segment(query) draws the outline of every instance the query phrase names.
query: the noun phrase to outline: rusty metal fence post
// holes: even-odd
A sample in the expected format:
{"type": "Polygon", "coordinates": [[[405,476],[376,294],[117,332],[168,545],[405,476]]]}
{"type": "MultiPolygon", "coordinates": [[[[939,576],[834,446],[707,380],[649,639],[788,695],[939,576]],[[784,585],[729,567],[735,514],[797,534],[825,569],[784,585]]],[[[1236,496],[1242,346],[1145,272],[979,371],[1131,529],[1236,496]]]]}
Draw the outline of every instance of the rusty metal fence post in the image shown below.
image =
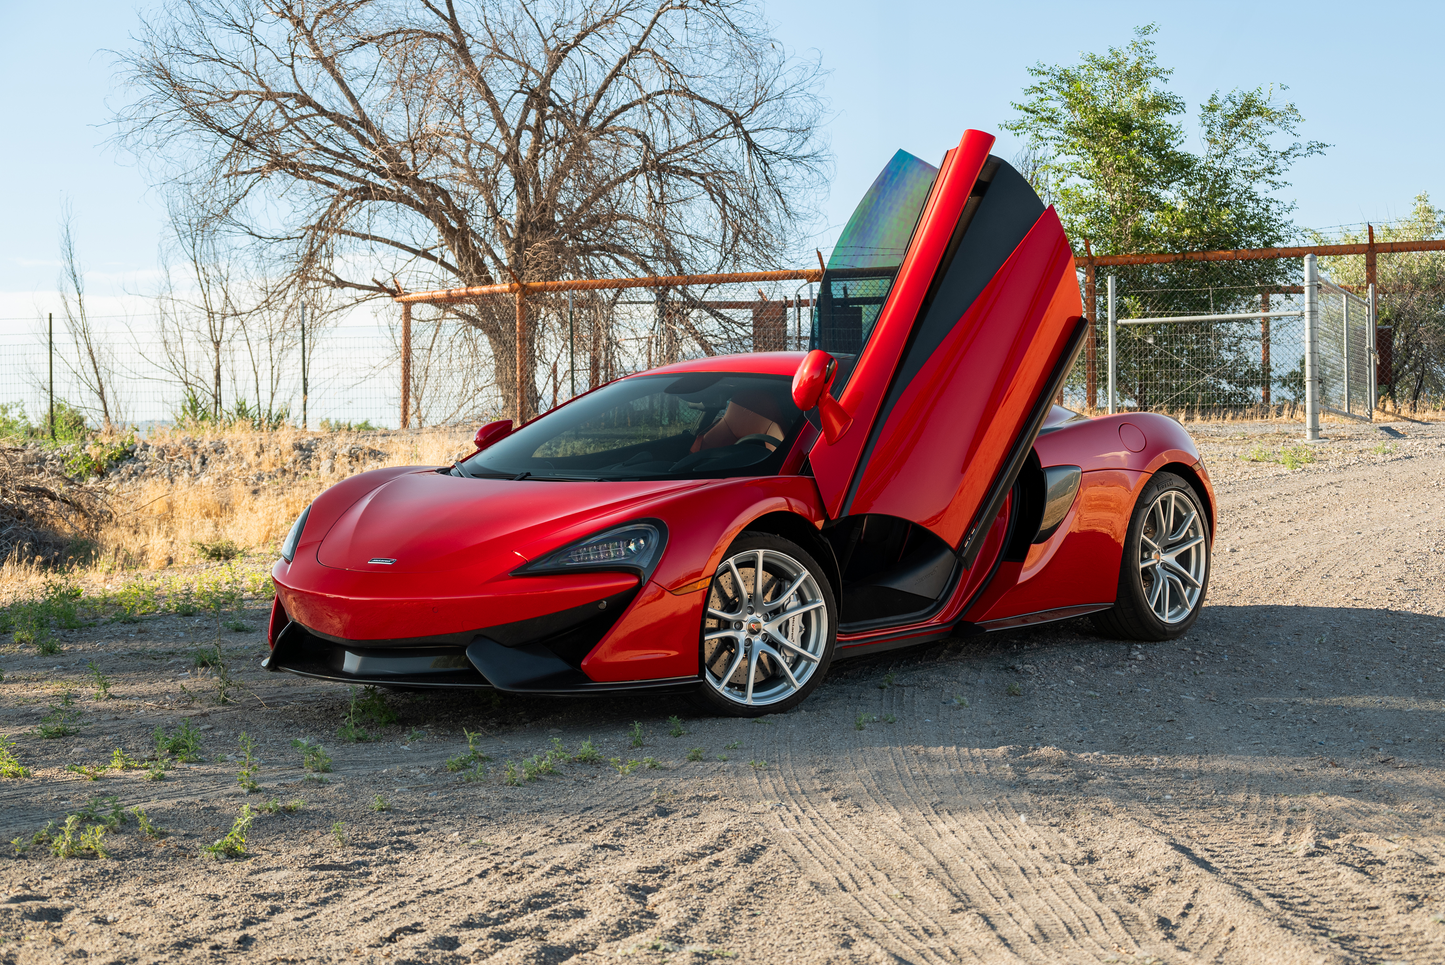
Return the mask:
{"type": "Polygon", "coordinates": [[[1116,276],[1110,274],[1106,280],[1107,316],[1107,414],[1115,414],[1117,402],[1117,348],[1116,344],[1117,328],[1116,293],[1116,276]]]}
{"type": "Polygon", "coordinates": [[[412,371],[412,304],[403,302],[402,307],[401,357],[400,416],[400,428],[407,430],[410,426],[412,371]]]}

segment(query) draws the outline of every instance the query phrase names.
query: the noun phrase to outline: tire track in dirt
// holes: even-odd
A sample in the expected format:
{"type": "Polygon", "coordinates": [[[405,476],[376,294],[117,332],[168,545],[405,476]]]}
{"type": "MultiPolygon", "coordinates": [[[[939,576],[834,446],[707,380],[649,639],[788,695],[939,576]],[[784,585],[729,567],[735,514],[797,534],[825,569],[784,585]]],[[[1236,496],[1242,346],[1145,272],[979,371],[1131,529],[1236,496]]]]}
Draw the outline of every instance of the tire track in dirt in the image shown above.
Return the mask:
{"type": "MultiPolygon", "coordinates": [[[[1074,799],[1073,812],[1100,812],[1103,822],[1070,821],[1068,829],[1054,829],[1039,817],[1047,802],[1013,786],[1015,749],[959,746],[925,725],[879,747],[863,733],[850,743],[838,768],[794,755],[787,742],[773,742],[766,751],[779,764],[757,774],[758,798],[782,801],[764,820],[812,878],[828,882],[847,916],[882,949],[911,961],[954,962],[962,956],[984,961],[1099,961],[1124,955],[1164,955],[1198,961],[1254,960],[1254,950],[1270,946],[1292,961],[1345,961],[1348,957],[1310,923],[1297,921],[1250,882],[1250,867],[1212,861],[1140,815],[1106,800],[1074,799]],[[851,796],[863,800],[867,822],[855,822],[839,808],[830,820],[821,803],[851,796]]],[[[890,691],[885,706],[903,720],[924,720],[922,707],[939,706],[943,690],[906,687],[890,691]]]]}

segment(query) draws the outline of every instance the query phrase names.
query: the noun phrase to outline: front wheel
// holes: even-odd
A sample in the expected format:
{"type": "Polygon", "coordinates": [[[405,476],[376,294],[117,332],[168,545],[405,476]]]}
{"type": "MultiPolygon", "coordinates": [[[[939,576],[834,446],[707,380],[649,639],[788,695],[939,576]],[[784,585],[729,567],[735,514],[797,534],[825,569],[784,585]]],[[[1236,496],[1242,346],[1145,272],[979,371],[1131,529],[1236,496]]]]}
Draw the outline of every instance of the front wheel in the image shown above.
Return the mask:
{"type": "Polygon", "coordinates": [[[769,534],[744,533],[727,551],[710,584],[701,632],[702,679],[696,699],[710,711],[740,717],[754,717],[786,711],[801,702],[824,676],[833,655],[837,617],[834,594],[820,566],[805,550],[789,541],[769,534]]]}
{"type": "Polygon", "coordinates": [[[1105,634],[1119,638],[1152,641],[1171,640],[1184,634],[1197,618],[1205,597],[1211,562],[1211,549],[1207,519],[1197,492],[1183,479],[1169,472],[1156,473],[1138,498],[1127,532],[1115,607],[1094,616],[1095,625],[1105,634]]]}

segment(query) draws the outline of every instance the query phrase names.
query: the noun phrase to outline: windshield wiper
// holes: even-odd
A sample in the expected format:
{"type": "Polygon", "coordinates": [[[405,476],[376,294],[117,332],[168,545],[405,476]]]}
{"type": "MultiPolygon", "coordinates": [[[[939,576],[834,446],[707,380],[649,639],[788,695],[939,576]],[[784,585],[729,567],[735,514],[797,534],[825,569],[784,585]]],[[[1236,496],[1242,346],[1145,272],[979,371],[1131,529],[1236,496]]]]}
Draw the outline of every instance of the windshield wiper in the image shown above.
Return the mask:
{"type": "Polygon", "coordinates": [[[459,461],[454,461],[452,464],[458,475],[464,478],[473,478],[471,474],[466,470],[462,466],[459,461]]]}

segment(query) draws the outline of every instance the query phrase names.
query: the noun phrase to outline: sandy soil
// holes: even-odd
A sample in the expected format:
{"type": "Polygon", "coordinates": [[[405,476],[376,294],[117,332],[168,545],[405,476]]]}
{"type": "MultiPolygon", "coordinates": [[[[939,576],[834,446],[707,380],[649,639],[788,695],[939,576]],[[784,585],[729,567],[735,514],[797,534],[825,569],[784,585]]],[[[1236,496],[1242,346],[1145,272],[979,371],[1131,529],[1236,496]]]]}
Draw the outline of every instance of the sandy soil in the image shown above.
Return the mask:
{"type": "Polygon", "coordinates": [[[755,722],[702,719],[681,699],[564,701],[460,696],[390,698],[401,719],[360,744],[338,740],[348,690],[258,670],[261,633],[223,633],[239,702],[216,706],[214,674],[194,668],[191,654],[217,634],[207,622],[170,617],[66,632],[58,657],[13,647],[1,654],[0,727],[33,777],[0,781],[0,839],[30,835],[102,794],[142,808],[167,835],[152,841],[129,819],[105,840],[109,858],[52,858],[43,847],[0,859],[0,962],[193,961],[562,962],[576,960],[816,962],[1437,962],[1445,960],[1445,722],[1440,682],[1445,671],[1445,426],[1395,423],[1398,439],[1370,426],[1335,426],[1302,470],[1257,460],[1298,442],[1294,425],[1197,426],[1223,510],[1208,606],[1192,634],[1177,643],[1137,646],[1097,638],[1086,622],[946,643],[842,665],[800,710],[755,722]],[[203,730],[203,759],[148,782],[145,770],[109,772],[92,783],[65,765],[105,763],[117,746],[138,758],[151,754],[151,730],[188,720],[203,730]],[[554,773],[508,787],[504,764],[591,740],[608,763],[560,763],[554,773]],[[257,816],[241,860],[200,857],[242,809],[273,799],[305,807],[257,816]],[[74,691],[79,735],[47,740],[34,733],[63,690],[74,691]],[[326,783],[305,780],[297,737],[322,742],[335,763],[326,783]],[[446,770],[447,759],[466,753],[465,729],[492,760],[480,781],[446,770]],[[240,732],[253,736],[261,793],[247,795],[236,780],[240,732]],[[92,700],[90,660],[111,678],[113,700],[92,700]]]}

